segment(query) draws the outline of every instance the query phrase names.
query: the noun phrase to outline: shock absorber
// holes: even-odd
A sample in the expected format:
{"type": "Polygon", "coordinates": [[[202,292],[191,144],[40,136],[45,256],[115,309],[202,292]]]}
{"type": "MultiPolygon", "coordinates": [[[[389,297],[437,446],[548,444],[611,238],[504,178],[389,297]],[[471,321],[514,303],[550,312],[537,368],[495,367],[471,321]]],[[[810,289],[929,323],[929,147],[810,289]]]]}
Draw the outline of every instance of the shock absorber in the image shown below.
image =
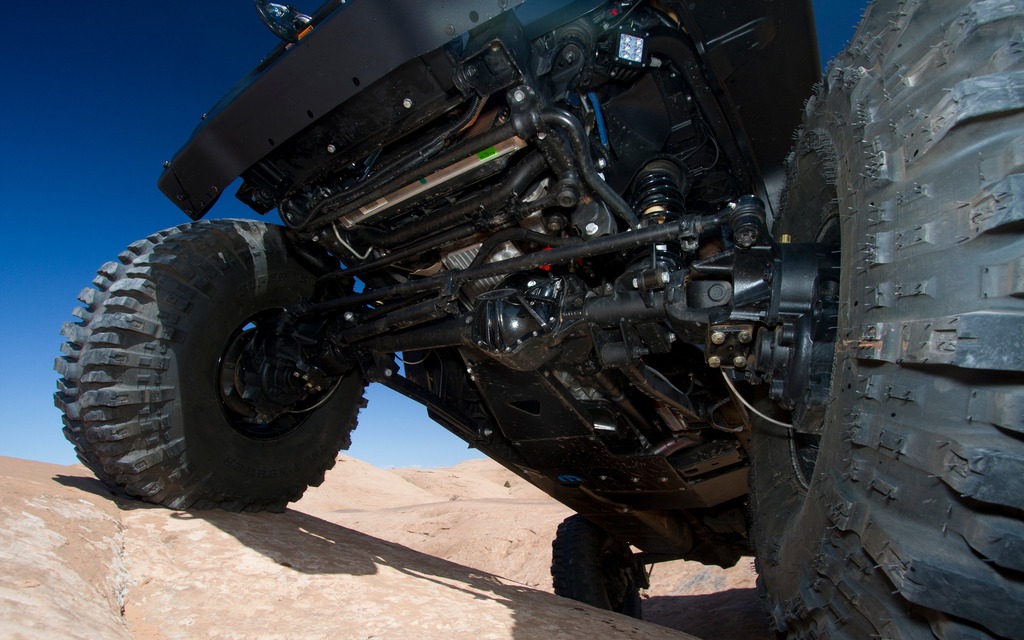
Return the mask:
{"type": "Polygon", "coordinates": [[[685,212],[685,195],[689,186],[687,176],[681,167],[672,160],[660,158],[649,163],[642,168],[634,184],[632,204],[640,220],[641,227],[647,227],[676,219],[685,212]]]}
{"type": "MultiPolygon", "coordinates": [[[[666,158],[658,158],[648,163],[642,168],[634,182],[632,204],[641,228],[652,228],[665,223],[677,220],[685,213],[685,196],[688,181],[685,172],[676,162],[666,158]]],[[[670,272],[680,267],[680,253],[677,246],[666,244],[653,244],[647,249],[637,252],[624,274],[624,280],[632,284],[632,288],[644,290],[663,288],[667,284],[670,272]]]]}

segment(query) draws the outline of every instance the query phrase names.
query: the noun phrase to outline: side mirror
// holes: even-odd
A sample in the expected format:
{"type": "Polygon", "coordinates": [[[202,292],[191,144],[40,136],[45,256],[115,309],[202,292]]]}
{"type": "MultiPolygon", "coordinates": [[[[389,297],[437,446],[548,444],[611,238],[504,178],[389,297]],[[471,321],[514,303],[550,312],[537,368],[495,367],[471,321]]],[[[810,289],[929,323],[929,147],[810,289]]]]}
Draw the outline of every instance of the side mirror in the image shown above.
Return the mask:
{"type": "Polygon", "coordinates": [[[272,2],[265,0],[254,0],[257,11],[264,24],[277,36],[283,40],[292,43],[297,42],[311,20],[310,16],[299,12],[296,8],[290,5],[272,2]]]}

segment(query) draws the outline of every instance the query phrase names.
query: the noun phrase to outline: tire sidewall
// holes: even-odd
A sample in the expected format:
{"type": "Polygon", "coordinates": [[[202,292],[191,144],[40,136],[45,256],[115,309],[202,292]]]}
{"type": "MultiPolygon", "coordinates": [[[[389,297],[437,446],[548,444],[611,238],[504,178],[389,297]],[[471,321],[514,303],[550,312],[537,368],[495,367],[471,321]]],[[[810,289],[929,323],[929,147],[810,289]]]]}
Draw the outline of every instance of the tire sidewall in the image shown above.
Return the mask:
{"type": "Polygon", "coordinates": [[[308,486],[322,479],[323,470],[332,466],[338,451],[348,445],[347,433],[340,434],[338,427],[362,390],[362,378],[358,373],[347,375],[324,406],[306,416],[300,425],[277,438],[257,439],[245,435],[231,425],[218,388],[220,360],[230,337],[257,313],[291,306],[302,296],[311,295],[317,278],[289,254],[280,228],[253,223],[250,227],[236,226],[233,233],[224,234],[234,252],[220,251],[191,257],[197,269],[216,269],[216,276],[208,279],[209,287],[174,329],[171,370],[176,371],[178,400],[172,405],[172,432],[187,443],[183,458],[186,475],[201,482],[206,495],[261,501],[279,498],[284,487],[292,500],[308,486]],[[260,241],[251,241],[254,231],[261,235],[260,241]]]}
{"type": "MultiPolygon", "coordinates": [[[[785,549],[798,549],[816,545],[821,536],[820,516],[813,501],[807,499],[814,479],[803,474],[796,461],[797,438],[791,430],[751,416],[753,426],[751,447],[754,466],[751,480],[754,521],[753,536],[761,588],[774,593],[787,593],[798,589],[802,569],[783,557],[785,549]]],[[[781,214],[774,227],[775,236],[796,244],[838,240],[837,185],[838,155],[835,141],[826,129],[814,127],[814,120],[798,132],[795,148],[787,161],[787,179],[781,206],[781,214]]],[[[836,430],[837,403],[830,402],[821,431],[826,434],[836,430]]],[[[772,614],[778,623],[784,618],[784,611],[773,609],[772,614]]],[[[848,297],[845,281],[841,285],[840,299],[845,301],[848,297]]],[[[822,460],[814,466],[816,471],[826,468],[828,463],[822,460]]],[[[815,108],[813,97],[807,107],[809,112],[815,108]]],[[[842,252],[847,253],[850,249],[843,245],[842,252]]],[[[846,241],[850,234],[844,234],[841,240],[846,241]]]]}

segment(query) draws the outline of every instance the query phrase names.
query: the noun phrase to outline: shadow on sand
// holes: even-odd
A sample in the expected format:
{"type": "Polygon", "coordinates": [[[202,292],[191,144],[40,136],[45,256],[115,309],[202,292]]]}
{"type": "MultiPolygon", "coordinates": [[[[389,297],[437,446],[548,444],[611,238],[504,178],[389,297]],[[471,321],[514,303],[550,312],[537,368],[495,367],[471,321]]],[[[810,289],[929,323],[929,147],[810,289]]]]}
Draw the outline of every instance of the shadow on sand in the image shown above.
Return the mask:
{"type": "Polygon", "coordinates": [[[683,596],[655,596],[643,601],[644,617],[647,621],[697,636],[705,640],[734,640],[738,638],[749,640],[770,640],[776,637],[768,627],[768,614],[762,611],[756,588],[730,589],[710,594],[683,596]]]}
{"type": "MultiPolygon", "coordinates": [[[[365,576],[377,574],[385,566],[421,581],[426,581],[463,594],[469,594],[473,599],[498,603],[511,611],[513,622],[506,631],[511,638],[538,639],[537,621],[543,619],[546,629],[565,620],[567,637],[584,637],[577,625],[584,619],[618,617],[604,612],[600,614],[575,602],[508,582],[491,575],[364,534],[298,511],[288,510],[283,513],[232,513],[220,510],[173,511],[133,499],[93,478],[68,475],[56,475],[55,482],[110,500],[124,512],[146,511],[178,521],[195,520],[210,524],[287,570],[313,575],[338,574],[365,576]]],[[[628,634],[635,621],[624,617],[620,621],[604,622],[605,628],[628,634]]]]}

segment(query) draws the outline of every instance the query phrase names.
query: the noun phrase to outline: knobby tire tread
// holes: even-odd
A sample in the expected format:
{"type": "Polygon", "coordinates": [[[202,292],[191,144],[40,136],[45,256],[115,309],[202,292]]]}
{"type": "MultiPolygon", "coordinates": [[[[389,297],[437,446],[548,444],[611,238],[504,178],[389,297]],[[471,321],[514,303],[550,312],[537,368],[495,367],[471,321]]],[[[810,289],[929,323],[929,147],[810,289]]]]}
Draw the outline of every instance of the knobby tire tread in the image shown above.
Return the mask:
{"type": "MultiPolygon", "coordinates": [[[[576,514],[565,519],[558,527],[552,545],[552,562],[551,569],[554,591],[558,595],[607,610],[615,610],[616,606],[609,596],[603,556],[610,553],[624,556],[630,552],[627,547],[581,515],[576,514]]],[[[634,578],[629,586],[620,613],[641,619],[639,586],[634,578]]]]}
{"type": "Polygon", "coordinates": [[[1015,615],[1024,599],[1024,348],[1024,168],[1024,3],[1015,0],[933,1],[875,2],[848,48],[829,66],[823,82],[809,102],[793,156],[777,234],[787,233],[796,241],[813,240],[828,216],[839,222],[842,239],[843,289],[831,402],[810,489],[794,491],[787,449],[791,433],[759,424],[754,446],[755,541],[759,568],[776,628],[795,637],[897,637],[901,638],[1024,637],[1015,615]],[[821,185],[832,185],[834,195],[821,197],[821,185]]]}
{"type": "MultiPolygon", "coordinates": [[[[264,274],[267,279],[286,278],[295,289],[311,288],[312,279],[287,258],[283,234],[275,227],[252,221],[226,220],[191,223],[158,232],[132,244],[113,261],[102,265],[92,285],[77,296],[82,305],[72,312],[79,321],[65,323],[62,332],[66,339],[54,367],[61,376],[54,402],[63,413],[64,432],[82,463],[106,483],[141,499],[176,509],[217,507],[233,511],[283,510],[288,502],[298,500],[307,486],[321,485],[326,471],[334,466],[337,452],[349,447],[359,408],[364,407],[362,375],[347,375],[330,406],[338,413],[313,419],[318,422],[295,438],[304,438],[311,448],[301,461],[283,459],[274,468],[248,470],[257,477],[246,479],[238,470],[216,465],[218,453],[207,444],[187,436],[191,428],[231,429],[215,410],[197,413],[181,406],[182,388],[202,372],[178,370],[190,358],[196,335],[204,329],[202,318],[218,315],[217,305],[233,304],[224,298],[231,273],[251,280],[254,261],[269,260],[281,270],[264,274]],[[187,415],[203,425],[185,425],[187,415]],[[267,481],[267,474],[278,474],[280,479],[267,481]],[[313,428],[323,429],[324,436],[312,434],[313,428]]],[[[258,444],[258,452],[243,441],[237,455],[266,454],[265,450],[275,444],[258,444]]],[[[281,452],[284,457],[302,450],[300,442],[281,452]]],[[[244,294],[239,304],[248,304],[244,294]]]]}

